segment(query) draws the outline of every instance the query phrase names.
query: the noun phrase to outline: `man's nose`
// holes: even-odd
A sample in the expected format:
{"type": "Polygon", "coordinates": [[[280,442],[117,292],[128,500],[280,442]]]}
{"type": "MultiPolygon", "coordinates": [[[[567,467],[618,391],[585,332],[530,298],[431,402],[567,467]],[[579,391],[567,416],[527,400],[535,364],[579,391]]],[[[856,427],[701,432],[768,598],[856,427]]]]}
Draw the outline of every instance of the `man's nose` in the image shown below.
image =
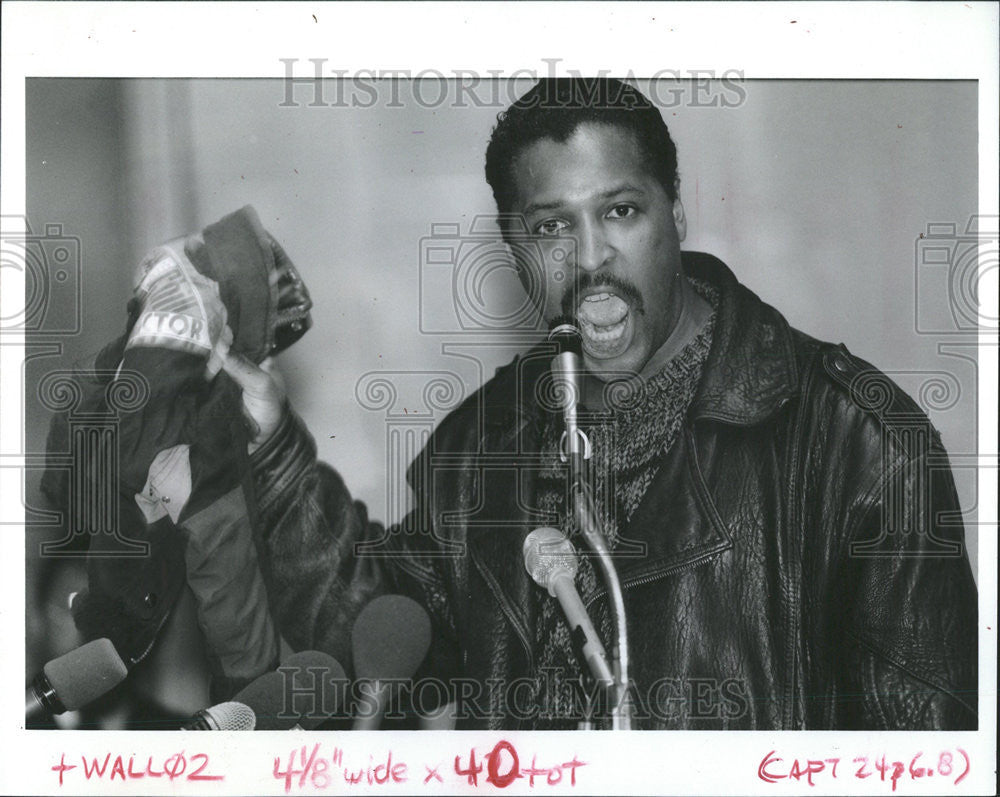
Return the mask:
{"type": "Polygon", "coordinates": [[[581,226],[577,232],[576,241],[576,264],[579,269],[590,272],[596,271],[607,264],[613,257],[614,251],[602,225],[596,222],[581,226]]]}

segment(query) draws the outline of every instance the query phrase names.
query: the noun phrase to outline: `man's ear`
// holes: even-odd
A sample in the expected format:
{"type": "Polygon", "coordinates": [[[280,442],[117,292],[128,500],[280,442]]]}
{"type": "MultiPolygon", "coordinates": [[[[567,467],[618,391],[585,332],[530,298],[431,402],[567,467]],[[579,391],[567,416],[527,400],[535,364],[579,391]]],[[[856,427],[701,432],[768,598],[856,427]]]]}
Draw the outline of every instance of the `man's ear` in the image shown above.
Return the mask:
{"type": "Polygon", "coordinates": [[[686,235],[686,218],[684,209],[679,194],[673,203],[673,208],[672,212],[674,221],[678,236],[679,242],[684,242],[686,235]]]}

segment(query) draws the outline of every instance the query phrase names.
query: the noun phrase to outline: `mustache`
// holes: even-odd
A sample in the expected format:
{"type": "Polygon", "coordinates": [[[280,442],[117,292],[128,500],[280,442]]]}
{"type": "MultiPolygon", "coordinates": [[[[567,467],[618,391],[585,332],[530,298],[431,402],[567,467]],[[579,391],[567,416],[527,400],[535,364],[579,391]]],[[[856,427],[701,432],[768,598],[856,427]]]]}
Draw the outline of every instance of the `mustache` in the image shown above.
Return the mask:
{"type": "Polygon", "coordinates": [[[582,274],[568,287],[561,300],[561,311],[563,316],[575,319],[581,295],[586,291],[598,288],[607,288],[629,302],[637,313],[644,313],[644,303],[640,290],[631,283],[622,278],[612,274],[595,274],[587,272],[582,274]]]}

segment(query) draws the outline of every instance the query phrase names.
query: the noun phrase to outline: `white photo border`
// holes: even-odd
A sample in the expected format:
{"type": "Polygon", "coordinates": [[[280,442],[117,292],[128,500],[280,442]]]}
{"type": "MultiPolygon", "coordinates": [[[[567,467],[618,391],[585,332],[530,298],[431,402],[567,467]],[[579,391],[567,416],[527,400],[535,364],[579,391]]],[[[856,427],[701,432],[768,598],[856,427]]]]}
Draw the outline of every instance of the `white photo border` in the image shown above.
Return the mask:
{"type": "MultiPolygon", "coordinates": [[[[666,66],[681,70],[741,70],[745,78],[836,78],[975,79],[979,85],[979,213],[997,215],[998,136],[997,5],[990,3],[642,3],[630,4],[580,3],[77,3],[13,2],[2,6],[2,214],[25,216],[25,77],[283,77],[282,57],[325,58],[350,73],[373,69],[501,72],[506,77],[519,70],[650,75],[666,66]]],[[[323,756],[339,746],[360,765],[384,763],[387,750],[410,766],[408,783],[332,785],[329,791],[447,794],[455,791],[457,780],[436,781],[427,772],[475,749],[481,757],[504,739],[516,746],[523,764],[536,755],[539,768],[576,758],[588,764],[578,770],[578,785],[556,784],[517,782],[504,789],[485,783],[485,769],[477,786],[464,785],[462,793],[785,794],[889,793],[894,785],[876,773],[865,781],[853,777],[851,758],[870,753],[911,762],[914,753],[964,749],[973,763],[969,776],[958,785],[907,776],[898,793],[986,793],[996,785],[996,544],[997,338],[984,332],[980,335],[979,455],[994,464],[979,471],[980,731],[959,733],[710,732],[633,734],[619,739],[599,734],[436,733],[426,734],[203,734],[197,738],[159,733],[25,732],[12,687],[0,694],[0,729],[7,754],[0,778],[3,793],[286,794],[285,782],[272,776],[276,756],[284,769],[290,751],[319,744],[323,756]],[[62,785],[56,768],[62,756],[133,756],[135,770],[158,769],[183,750],[192,769],[194,753],[206,755],[204,774],[225,774],[218,782],[150,776],[117,784],[68,772],[62,785]],[[788,762],[842,758],[840,777],[767,782],[758,770],[770,750],[788,762]]],[[[3,560],[3,632],[13,645],[2,661],[4,684],[15,684],[23,675],[25,568],[18,547],[3,560]]],[[[9,336],[0,348],[2,453],[17,450],[23,397],[18,389],[24,350],[9,336]]],[[[0,502],[21,502],[21,484],[4,476],[0,502]]],[[[24,288],[4,274],[4,315],[24,288]]],[[[997,318],[996,295],[980,297],[982,318],[997,318]]],[[[314,781],[295,782],[288,793],[323,793],[314,781]]]]}

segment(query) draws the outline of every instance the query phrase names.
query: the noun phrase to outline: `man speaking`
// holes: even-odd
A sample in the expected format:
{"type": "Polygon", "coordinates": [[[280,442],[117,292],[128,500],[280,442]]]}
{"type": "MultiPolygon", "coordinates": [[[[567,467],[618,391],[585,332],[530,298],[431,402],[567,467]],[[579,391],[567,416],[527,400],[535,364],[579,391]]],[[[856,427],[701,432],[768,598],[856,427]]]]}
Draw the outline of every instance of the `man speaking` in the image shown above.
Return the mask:
{"type": "Polygon", "coordinates": [[[515,359],[443,421],[409,471],[416,507],[399,526],[384,530],[352,499],[338,473],[316,459],[315,444],[268,372],[233,354],[221,366],[238,382],[255,433],[250,452],[264,537],[264,571],[281,631],[295,648],[316,648],[346,660],[354,617],[376,595],[401,592],[420,602],[431,618],[433,643],[420,676],[446,687],[459,727],[542,729],[611,726],[581,647],[580,624],[567,622],[566,606],[527,572],[522,550],[534,528],[551,527],[571,545],[561,587],[572,587],[605,650],[616,651],[616,594],[622,602],[628,643],[613,659],[627,659],[632,728],[685,729],[966,729],[977,728],[976,590],[964,545],[953,481],[938,434],[914,402],[886,377],[839,346],[821,342],[795,330],[711,255],[681,251],[686,225],[674,144],[657,108],[630,85],[610,79],[544,79],[500,115],[486,152],[486,173],[521,280],[545,322],[578,329],[582,367],[574,411],[584,440],[590,517],[577,512],[566,418],[550,400],[552,345],[542,346],[515,359]],[[583,543],[587,533],[599,535],[604,560],[583,543]],[[604,575],[609,560],[618,580],[613,589],[604,575]]]}

